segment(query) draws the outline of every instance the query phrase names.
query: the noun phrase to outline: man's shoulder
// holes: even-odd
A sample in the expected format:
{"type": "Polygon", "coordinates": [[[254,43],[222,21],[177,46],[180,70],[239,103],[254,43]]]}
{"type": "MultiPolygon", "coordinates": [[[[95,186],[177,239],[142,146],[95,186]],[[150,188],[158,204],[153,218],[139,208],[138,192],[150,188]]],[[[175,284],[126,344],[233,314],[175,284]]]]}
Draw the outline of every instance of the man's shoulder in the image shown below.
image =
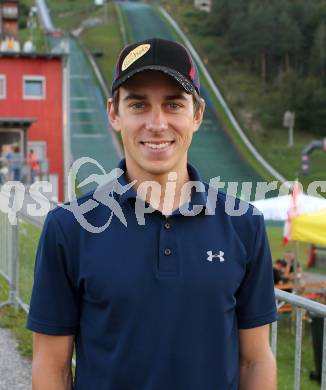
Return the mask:
{"type": "Polygon", "coordinates": [[[253,205],[248,201],[246,201],[236,196],[230,194],[220,189],[210,186],[206,183],[204,183],[206,189],[207,195],[207,207],[213,206],[212,211],[215,207],[216,214],[223,215],[227,218],[233,219],[236,218],[236,219],[244,222],[244,223],[250,220],[258,220],[263,218],[262,213],[253,205]]]}
{"type": "Polygon", "coordinates": [[[93,198],[94,191],[87,192],[88,193],[68,201],[64,203],[58,204],[56,207],[49,211],[47,218],[49,220],[55,220],[62,228],[67,229],[74,227],[78,228],[79,226],[78,222],[76,217],[78,213],[81,215],[86,214],[84,206],[88,201],[89,209],[93,210],[96,207],[97,203],[93,198]]]}
{"type": "Polygon", "coordinates": [[[99,233],[105,230],[104,228],[112,216],[112,209],[111,205],[116,201],[114,205],[119,201],[119,195],[109,191],[112,189],[108,183],[100,186],[96,189],[89,192],[83,195],[73,199],[68,202],[59,205],[48,213],[48,220],[54,219],[57,225],[60,225],[61,229],[65,231],[70,235],[77,231],[79,235],[81,230],[91,233],[99,233]]]}

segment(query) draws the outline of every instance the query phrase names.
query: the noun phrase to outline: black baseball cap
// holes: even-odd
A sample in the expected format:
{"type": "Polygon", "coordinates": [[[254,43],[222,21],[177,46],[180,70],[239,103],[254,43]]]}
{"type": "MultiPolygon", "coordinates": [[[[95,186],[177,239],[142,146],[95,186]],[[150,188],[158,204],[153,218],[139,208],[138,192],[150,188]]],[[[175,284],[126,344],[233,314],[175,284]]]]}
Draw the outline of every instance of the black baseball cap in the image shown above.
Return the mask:
{"type": "Polygon", "coordinates": [[[124,48],[119,56],[115,69],[111,91],[113,93],[117,89],[125,82],[137,73],[148,70],[157,70],[167,74],[176,80],[184,88],[186,92],[191,94],[196,90],[200,95],[200,85],[198,71],[196,66],[188,50],[182,45],[174,41],[157,38],[153,38],[128,45],[124,48]]]}

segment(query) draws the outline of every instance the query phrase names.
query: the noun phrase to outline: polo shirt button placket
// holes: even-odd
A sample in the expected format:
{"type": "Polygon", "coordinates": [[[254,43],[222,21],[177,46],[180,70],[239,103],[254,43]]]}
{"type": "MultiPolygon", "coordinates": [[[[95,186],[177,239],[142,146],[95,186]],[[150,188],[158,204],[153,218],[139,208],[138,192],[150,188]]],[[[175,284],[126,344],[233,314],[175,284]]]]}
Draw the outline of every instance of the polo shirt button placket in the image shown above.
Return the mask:
{"type": "Polygon", "coordinates": [[[164,224],[164,228],[168,230],[169,228],[170,230],[171,226],[170,222],[166,221],[164,224]]]}
{"type": "Polygon", "coordinates": [[[172,252],[171,253],[171,249],[167,248],[164,250],[164,254],[167,256],[170,256],[172,252]]]}
{"type": "Polygon", "coordinates": [[[159,251],[159,257],[157,263],[157,270],[159,277],[165,278],[178,277],[179,275],[179,264],[177,244],[177,238],[175,234],[173,229],[174,225],[169,216],[165,216],[163,220],[161,220],[161,225],[159,243],[160,246],[159,251]]]}

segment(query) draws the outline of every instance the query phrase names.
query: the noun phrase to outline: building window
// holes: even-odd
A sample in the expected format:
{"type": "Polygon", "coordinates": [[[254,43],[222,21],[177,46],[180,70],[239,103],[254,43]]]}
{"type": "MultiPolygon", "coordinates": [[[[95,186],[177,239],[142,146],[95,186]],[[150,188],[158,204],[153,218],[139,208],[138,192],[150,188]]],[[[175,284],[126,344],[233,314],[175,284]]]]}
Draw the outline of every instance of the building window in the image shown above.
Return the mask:
{"type": "Polygon", "coordinates": [[[6,76],[4,75],[0,75],[0,99],[5,99],[6,97],[6,76]]]}
{"type": "Polygon", "coordinates": [[[13,5],[15,6],[4,6],[2,10],[2,14],[4,18],[12,19],[16,19],[18,16],[18,10],[17,5],[13,5]]]}
{"type": "Polygon", "coordinates": [[[45,78],[42,76],[24,76],[23,81],[23,89],[24,99],[45,99],[45,78]]]}

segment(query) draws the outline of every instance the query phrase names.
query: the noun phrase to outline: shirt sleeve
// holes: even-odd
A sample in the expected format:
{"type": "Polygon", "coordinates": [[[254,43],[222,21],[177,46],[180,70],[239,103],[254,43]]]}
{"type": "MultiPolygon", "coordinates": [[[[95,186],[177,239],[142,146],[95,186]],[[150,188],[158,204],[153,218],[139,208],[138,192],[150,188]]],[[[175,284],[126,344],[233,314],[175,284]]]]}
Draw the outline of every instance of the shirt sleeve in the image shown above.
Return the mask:
{"type": "Polygon", "coordinates": [[[247,266],[246,274],[236,295],[237,302],[236,307],[238,327],[244,329],[258,327],[273,322],[277,320],[277,312],[275,298],[273,278],[272,261],[268,239],[265,229],[263,217],[259,215],[259,222],[254,239],[253,246],[247,266]]]}
{"type": "Polygon", "coordinates": [[[46,219],[38,246],[36,257],[34,273],[34,282],[27,323],[27,328],[35,332],[53,335],[70,335],[75,334],[78,328],[79,316],[77,290],[69,271],[67,248],[63,234],[60,227],[56,221],[54,213],[50,211],[46,219]]]}

